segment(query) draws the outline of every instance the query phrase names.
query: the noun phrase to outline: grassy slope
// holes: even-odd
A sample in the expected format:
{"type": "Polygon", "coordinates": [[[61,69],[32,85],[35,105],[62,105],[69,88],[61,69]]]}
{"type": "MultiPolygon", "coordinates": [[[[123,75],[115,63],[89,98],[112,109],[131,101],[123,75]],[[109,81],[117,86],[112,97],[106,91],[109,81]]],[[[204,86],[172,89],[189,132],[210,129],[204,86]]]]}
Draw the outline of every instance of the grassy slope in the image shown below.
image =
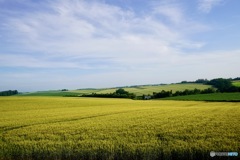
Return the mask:
{"type": "Polygon", "coordinates": [[[68,96],[73,95],[71,96],[76,96],[84,94],[89,94],[93,92],[97,91],[99,90],[75,90],[71,91],[43,91],[35,92],[27,93],[19,95],[17,96],[59,96],[57,97],[61,96],[60,97],[64,96],[68,96]]]}
{"type": "MultiPolygon", "coordinates": [[[[212,86],[200,84],[169,84],[169,85],[151,86],[144,86],[128,88],[124,88],[125,90],[130,92],[131,93],[135,93],[136,95],[151,94],[154,92],[160,92],[162,90],[170,91],[171,89],[174,92],[180,90],[178,91],[182,91],[186,89],[196,89],[194,88],[201,89],[205,89],[210,87],[212,86]]],[[[117,89],[106,89],[108,90],[103,90],[96,93],[110,93],[115,91],[117,89]]]]}
{"type": "MultiPolygon", "coordinates": [[[[196,84],[192,83],[194,84],[173,84],[157,86],[144,86],[124,88],[125,90],[130,92],[131,93],[135,93],[136,95],[151,94],[154,92],[159,92],[162,90],[170,91],[171,90],[174,92],[180,90],[178,91],[182,91],[186,89],[196,89],[194,88],[201,89],[205,89],[210,87],[212,86],[200,84],[196,84]]],[[[57,96],[74,95],[78,95],[96,93],[111,93],[115,92],[117,88],[113,88],[109,89],[108,88],[106,89],[86,89],[66,91],[62,92],[63,91],[50,91],[40,92],[36,92],[25,94],[22,95],[25,96],[23,95],[29,96],[57,96]]]]}
{"type": "Polygon", "coordinates": [[[21,94],[16,96],[65,96],[74,95],[76,96],[80,94],[75,92],[61,91],[38,91],[40,92],[36,92],[21,94]]]}
{"type": "Polygon", "coordinates": [[[0,159],[14,159],[17,157],[23,159],[130,159],[212,159],[209,155],[210,151],[239,151],[240,141],[239,133],[240,123],[240,103],[215,103],[180,101],[137,101],[125,99],[72,98],[48,97],[0,97],[0,159]]]}
{"type": "Polygon", "coordinates": [[[198,101],[233,101],[240,102],[240,93],[238,92],[236,93],[222,93],[206,94],[190,95],[184,96],[180,96],[172,97],[162,98],[165,100],[188,100],[193,101],[191,100],[198,101]]]}
{"type": "Polygon", "coordinates": [[[238,80],[239,81],[234,81],[231,83],[235,86],[240,87],[240,81],[238,80]]]}

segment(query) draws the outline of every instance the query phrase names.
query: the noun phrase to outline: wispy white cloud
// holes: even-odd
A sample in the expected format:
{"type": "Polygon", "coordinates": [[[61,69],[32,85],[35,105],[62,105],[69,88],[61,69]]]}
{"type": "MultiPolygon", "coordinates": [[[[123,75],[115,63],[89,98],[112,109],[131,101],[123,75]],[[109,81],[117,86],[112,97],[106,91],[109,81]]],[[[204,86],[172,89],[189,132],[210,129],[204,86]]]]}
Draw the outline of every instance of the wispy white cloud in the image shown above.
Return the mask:
{"type": "MultiPolygon", "coordinates": [[[[64,81],[72,86],[79,84],[86,85],[78,87],[103,87],[119,85],[164,82],[174,81],[170,79],[182,81],[182,77],[191,78],[198,78],[221,75],[229,70],[233,70],[236,74],[238,64],[235,60],[239,58],[239,51],[219,52],[194,53],[194,50],[201,49],[207,43],[203,41],[193,41],[190,35],[207,31],[211,27],[196,20],[186,13],[184,8],[181,4],[168,3],[152,5],[144,14],[137,14],[135,10],[123,8],[112,4],[108,4],[103,1],[66,0],[46,1],[42,1],[37,5],[31,1],[26,0],[31,7],[31,12],[28,10],[8,10],[6,16],[1,14],[2,23],[0,25],[0,33],[3,38],[0,40],[13,46],[11,50],[0,50],[0,67],[20,67],[36,70],[41,69],[46,70],[67,69],[67,73],[63,72],[56,74],[44,72],[40,74],[35,72],[24,74],[17,73],[14,75],[4,75],[6,80],[12,77],[16,76],[24,82],[29,77],[32,81],[36,80],[46,82],[43,78],[47,77],[50,82],[56,77],[63,80],[59,83],[49,83],[48,89],[51,85],[58,85],[64,81]],[[213,68],[221,67],[222,60],[232,65],[226,66],[225,70],[220,70],[213,73],[207,73],[213,68]],[[88,74],[84,76],[75,72],[80,71],[87,70],[88,74]],[[184,52],[187,50],[193,50],[191,54],[184,52]],[[96,75],[96,70],[100,71],[96,75]],[[238,57],[234,59],[230,57],[238,57]],[[95,79],[99,79],[98,83],[95,79]]],[[[217,2],[209,1],[204,0],[199,3],[200,8],[209,12],[217,2]]]]}
{"type": "Polygon", "coordinates": [[[208,13],[212,10],[212,8],[218,5],[222,2],[224,1],[222,0],[199,0],[199,4],[198,9],[203,12],[208,13]]]}
{"type": "Polygon", "coordinates": [[[131,10],[126,10],[119,7],[95,1],[80,1],[76,0],[66,1],[58,0],[46,5],[43,13],[42,11],[32,13],[26,12],[24,16],[20,17],[12,17],[6,22],[9,29],[10,34],[15,37],[15,41],[20,42],[28,52],[35,52],[47,55],[56,56],[74,56],[76,55],[84,57],[109,57],[116,62],[126,63],[126,65],[132,65],[131,61],[140,64],[147,61],[149,57],[155,57],[155,59],[160,59],[164,56],[177,53],[179,48],[200,48],[203,42],[193,42],[185,37],[185,33],[190,32],[192,26],[192,31],[196,29],[203,31],[205,29],[199,29],[201,25],[196,22],[190,21],[186,21],[187,18],[181,8],[177,6],[161,6],[150,9],[150,13],[143,16],[138,16],[131,10]],[[172,26],[165,23],[155,15],[157,13],[163,15],[170,19],[177,26],[172,26]],[[185,31],[186,26],[191,26],[185,31]],[[182,27],[178,24],[183,23],[182,27]]]}
{"type": "Polygon", "coordinates": [[[165,5],[159,4],[161,5],[156,6],[154,10],[155,15],[156,14],[160,14],[164,16],[168,19],[175,24],[180,24],[186,21],[184,14],[184,12],[181,6],[180,5],[166,4],[168,5],[164,4],[165,5]]]}
{"type": "Polygon", "coordinates": [[[10,73],[1,74],[2,78],[0,84],[0,88],[11,88],[25,91],[27,87],[32,90],[36,90],[36,84],[38,84],[39,89],[43,90],[54,89],[60,89],[63,87],[73,89],[91,87],[109,87],[151,83],[151,84],[158,83],[166,83],[173,82],[173,77],[176,82],[184,80],[195,80],[199,78],[207,78],[209,79],[222,77],[225,78],[233,77],[240,74],[239,68],[240,50],[236,50],[234,51],[221,51],[197,53],[190,55],[185,54],[171,55],[171,57],[162,57],[166,60],[157,59],[138,69],[132,68],[131,66],[124,70],[116,70],[108,72],[102,72],[83,74],[73,73],[75,74],[60,74],[63,73],[53,74],[57,71],[45,72],[47,71],[41,71],[34,74],[35,71],[24,73],[8,74],[10,73]]]}
{"type": "Polygon", "coordinates": [[[95,69],[103,69],[107,68],[107,65],[109,65],[111,59],[98,57],[93,58],[91,57],[85,57],[69,56],[71,57],[64,56],[66,57],[46,56],[43,55],[37,56],[22,55],[4,54],[0,53],[0,61],[1,67],[20,67],[36,69],[36,68],[49,69],[84,69],[88,70],[95,69]]]}

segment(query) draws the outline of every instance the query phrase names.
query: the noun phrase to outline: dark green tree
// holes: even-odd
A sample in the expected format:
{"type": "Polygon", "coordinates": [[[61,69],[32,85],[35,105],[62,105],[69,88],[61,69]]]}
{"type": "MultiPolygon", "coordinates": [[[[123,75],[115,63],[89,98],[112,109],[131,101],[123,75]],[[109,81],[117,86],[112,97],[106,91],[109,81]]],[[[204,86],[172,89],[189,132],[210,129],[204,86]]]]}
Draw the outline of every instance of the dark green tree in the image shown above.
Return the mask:
{"type": "Polygon", "coordinates": [[[194,82],[196,83],[201,83],[205,84],[209,82],[207,79],[199,79],[194,82]]]}
{"type": "Polygon", "coordinates": [[[231,80],[227,79],[219,78],[218,79],[214,79],[208,82],[208,84],[209,84],[213,86],[218,89],[219,92],[231,92],[231,91],[233,87],[231,80]]]}
{"type": "Polygon", "coordinates": [[[130,93],[121,88],[120,88],[116,90],[116,94],[128,94],[130,93]]]}
{"type": "Polygon", "coordinates": [[[9,96],[13,95],[18,94],[18,91],[16,90],[9,90],[7,91],[2,91],[0,92],[0,96],[9,96]]]}

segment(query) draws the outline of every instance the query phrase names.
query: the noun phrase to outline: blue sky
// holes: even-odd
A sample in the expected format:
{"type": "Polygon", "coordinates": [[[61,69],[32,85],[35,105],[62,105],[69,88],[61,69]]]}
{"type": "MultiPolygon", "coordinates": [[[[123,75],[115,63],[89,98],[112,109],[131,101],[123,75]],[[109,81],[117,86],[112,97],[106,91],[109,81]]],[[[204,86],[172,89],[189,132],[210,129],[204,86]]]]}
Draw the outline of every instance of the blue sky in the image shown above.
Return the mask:
{"type": "Polygon", "coordinates": [[[240,0],[111,0],[16,0],[0,0],[0,90],[16,89],[20,91],[31,91],[67,88],[72,89],[94,87],[98,88],[141,84],[172,83],[184,80],[195,80],[199,78],[205,78],[209,79],[221,77],[226,78],[240,76],[240,4],[240,0]]]}

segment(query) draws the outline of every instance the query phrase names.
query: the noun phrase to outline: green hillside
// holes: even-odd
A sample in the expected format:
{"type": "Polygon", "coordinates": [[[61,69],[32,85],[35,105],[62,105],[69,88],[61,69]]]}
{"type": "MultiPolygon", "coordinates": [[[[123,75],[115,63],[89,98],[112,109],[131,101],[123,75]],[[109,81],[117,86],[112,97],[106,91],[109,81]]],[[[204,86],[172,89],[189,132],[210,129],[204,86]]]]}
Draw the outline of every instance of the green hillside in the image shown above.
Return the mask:
{"type": "Polygon", "coordinates": [[[234,81],[231,83],[235,86],[240,87],[240,81],[238,80],[239,81],[234,81]]]}
{"type": "MultiPolygon", "coordinates": [[[[152,85],[144,86],[128,87],[124,87],[124,91],[125,90],[131,93],[135,93],[138,96],[140,96],[144,94],[147,95],[147,94],[151,94],[154,92],[159,92],[162,90],[168,91],[172,90],[173,92],[178,91],[182,91],[186,89],[190,89],[191,90],[196,88],[201,90],[206,89],[211,87],[210,85],[206,85],[193,83],[189,83],[185,84],[171,84],[167,85],[151,86],[152,85]]],[[[106,94],[104,93],[111,93],[115,92],[118,88],[104,88],[102,89],[84,89],[65,91],[43,91],[28,93],[20,95],[21,96],[76,96],[86,94],[97,93],[101,94],[100,93],[106,94]]]]}
{"type": "Polygon", "coordinates": [[[190,89],[191,90],[196,88],[199,89],[203,90],[204,89],[210,88],[212,86],[200,84],[191,83],[193,84],[173,84],[157,86],[150,86],[144,87],[146,86],[139,88],[126,88],[127,91],[132,92],[138,95],[148,94],[152,94],[154,92],[160,92],[162,90],[168,91],[172,90],[173,92],[173,93],[177,91],[182,91],[186,89],[190,89]]]}
{"type": "Polygon", "coordinates": [[[89,94],[101,91],[103,89],[80,89],[78,90],[62,91],[58,90],[48,91],[41,91],[27,93],[17,95],[19,96],[56,96],[60,97],[65,96],[79,96],[85,94],[89,94]]]}
{"type": "Polygon", "coordinates": [[[234,93],[219,93],[205,94],[191,95],[183,96],[179,96],[173,97],[161,98],[164,100],[181,100],[198,101],[225,101],[240,102],[240,93],[238,92],[234,93]]]}
{"type": "MultiPolygon", "coordinates": [[[[206,85],[193,83],[190,83],[186,84],[174,84],[164,85],[154,86],[148,85],[150,86],[144,86],[128,87],[124,87],[123,89],[131,93],[135,93],[136,95],[151,94],[154,92],[160,92],[162,90],[168,91],[172,90],[173,92],[178,91],[182,91],[186,89],[195,89],[195,88],[203,90],[211,87],[210,85],[206,85]]],[[[88,93],[112,93],[116,91],[117,88],[111,88],[111,89],[93,90],[91,92],[89,91],[88,93]]],[[[75,91],[74,92],[83,93],[83,90],[78,90],[80,91],[75,91]]],[[[86,94],[87,92],[85,90],[86,94]]]]}
{"type": "Polygon", "coordinates": [[[60,91],[40,91],[38,92],[34,92],[17,95],[20,96],[61,96],[59,97],[64,96],[77,96],[80,94],[76,92],[60,91]]]}

